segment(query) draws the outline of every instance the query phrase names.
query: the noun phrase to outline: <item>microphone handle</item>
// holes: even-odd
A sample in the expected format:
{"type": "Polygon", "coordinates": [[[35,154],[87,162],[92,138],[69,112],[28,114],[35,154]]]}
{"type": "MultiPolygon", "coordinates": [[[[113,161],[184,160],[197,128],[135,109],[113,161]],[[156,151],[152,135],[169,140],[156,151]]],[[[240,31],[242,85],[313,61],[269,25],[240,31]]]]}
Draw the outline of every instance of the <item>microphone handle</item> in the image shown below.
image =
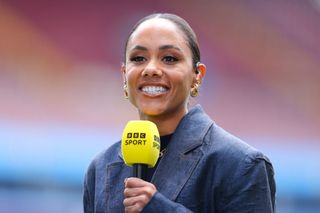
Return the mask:
{"type": "Polygon", "coordinates": [[[137,177],[143,180],[146,180],[147,176],[147,173],[148,165],[144,164],[133,164],[133,176],[136,177],[137,177]]]}

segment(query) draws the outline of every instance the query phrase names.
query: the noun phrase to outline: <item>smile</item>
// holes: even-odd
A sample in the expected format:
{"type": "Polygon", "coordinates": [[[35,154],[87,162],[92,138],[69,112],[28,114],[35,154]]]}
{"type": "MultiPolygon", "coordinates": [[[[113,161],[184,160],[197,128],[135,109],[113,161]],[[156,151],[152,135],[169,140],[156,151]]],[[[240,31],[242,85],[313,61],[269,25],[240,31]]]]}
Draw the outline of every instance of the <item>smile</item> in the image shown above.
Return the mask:
{"type": "Polygon", "coordinates": [[[140,89],[145,93],[152,95],[156,95],[164,93],[168,91],[168,88],[166,88],[162,86],[145,86],[140,89]]]}

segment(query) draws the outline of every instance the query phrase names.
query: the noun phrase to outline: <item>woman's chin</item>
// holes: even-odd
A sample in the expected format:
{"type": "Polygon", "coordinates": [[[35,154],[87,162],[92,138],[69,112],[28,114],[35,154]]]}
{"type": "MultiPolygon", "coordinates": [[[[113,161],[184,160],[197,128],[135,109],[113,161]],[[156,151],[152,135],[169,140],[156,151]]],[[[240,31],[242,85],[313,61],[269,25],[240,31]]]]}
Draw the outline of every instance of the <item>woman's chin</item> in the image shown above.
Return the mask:
{"type": "Polygon", "coordinates": [[[154,116],[159,116],[164,113],[165,109],[162,103],[162,106],[149,105],[147,106],[139,107],[139,111],[141,115],[149,116],[156,117],[154,116]]]}
{"type": "Polygon", "coordinates": [[[161,113],[162,111],[154,109],[150,110],[146,110],[140,111],[142,115],[148,116],[150,117],[154,117],[159,116],[163,113],[161,113]]]}

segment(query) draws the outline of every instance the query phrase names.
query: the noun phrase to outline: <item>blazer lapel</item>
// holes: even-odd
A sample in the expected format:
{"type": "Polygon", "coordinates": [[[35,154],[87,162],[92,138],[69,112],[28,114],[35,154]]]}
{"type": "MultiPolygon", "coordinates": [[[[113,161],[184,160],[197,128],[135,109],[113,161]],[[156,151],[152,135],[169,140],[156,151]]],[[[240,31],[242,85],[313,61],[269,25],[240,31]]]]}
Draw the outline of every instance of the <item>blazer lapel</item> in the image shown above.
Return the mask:
{"type": "Polygon", "coordinates": [[[175,200],[185,184],[190,177],[192,173],[200,159],[202,155],[202,153],[198,151],[193,154],[175,153],[167,153],[160,162],[156,171],[153,177],[152,181],[156,186],[158,191],[171,200],[175,200]]]}
{"type": "Polygon", "coordinates": [[[153,182],[157,188],[157,190],[169,199],[174,201],[192,174],[203,154],[201,147],[206,133],[212,124],[213,122],[203,113],[202,109],[198,106],[188,113],[182,120],[176,130],[169,144],[166,152],[159,163],[157,169],[154,174],[151,182],[153,182]]]}

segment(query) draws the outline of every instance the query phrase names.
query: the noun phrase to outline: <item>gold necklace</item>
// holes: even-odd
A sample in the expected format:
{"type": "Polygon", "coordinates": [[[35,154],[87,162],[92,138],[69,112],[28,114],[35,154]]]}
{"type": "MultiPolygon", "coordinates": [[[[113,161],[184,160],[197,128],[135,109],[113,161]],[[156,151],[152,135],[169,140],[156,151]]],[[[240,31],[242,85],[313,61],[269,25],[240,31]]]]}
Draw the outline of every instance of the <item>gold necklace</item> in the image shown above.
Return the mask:
{"type": "Polygon", "coordinates": [[[166,150],[166,148],[162,150],[161,150],[159,154],[159,157],[161,157],[165,154],[166,150]]]}

